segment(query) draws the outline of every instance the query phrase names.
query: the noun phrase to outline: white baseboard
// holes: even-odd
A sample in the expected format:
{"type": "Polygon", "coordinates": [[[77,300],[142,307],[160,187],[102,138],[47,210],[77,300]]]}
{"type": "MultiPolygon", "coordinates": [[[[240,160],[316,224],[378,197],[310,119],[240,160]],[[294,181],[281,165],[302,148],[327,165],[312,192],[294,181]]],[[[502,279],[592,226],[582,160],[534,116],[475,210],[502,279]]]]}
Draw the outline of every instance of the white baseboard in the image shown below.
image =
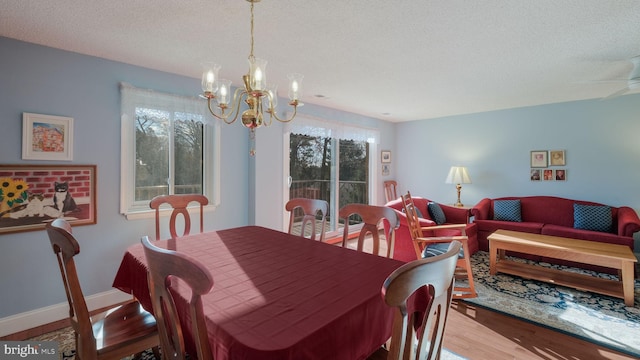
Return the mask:
{"type": "MultiPolygon", "coordinates": [[[[69,306],[67,302],[57,304],[14,315],[0,319],[0,337],[8,335],[40,326],[56,321],[65,319],[69,317],[69,306]]],[[[106,307],[129,300],[132,296],[119,290],[115,289],[109,291],[85,297],[89,311],[106,307]]]]}

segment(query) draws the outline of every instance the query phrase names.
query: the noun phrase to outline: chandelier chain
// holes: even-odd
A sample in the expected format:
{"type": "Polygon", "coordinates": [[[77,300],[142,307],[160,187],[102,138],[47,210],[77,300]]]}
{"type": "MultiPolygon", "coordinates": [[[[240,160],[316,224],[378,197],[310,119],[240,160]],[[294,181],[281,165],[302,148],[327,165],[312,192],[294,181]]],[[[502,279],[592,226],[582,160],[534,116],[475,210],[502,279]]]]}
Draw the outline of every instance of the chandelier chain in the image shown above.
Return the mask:
{"type": "Polygon", "coordinates": [[[254,58],[254,53],[253,55],[254,49],[254,3],[252,0],[250,7],[250,11],[251,15],[250,20],[250,51],[249,60],[253,60],[254,58]]]}

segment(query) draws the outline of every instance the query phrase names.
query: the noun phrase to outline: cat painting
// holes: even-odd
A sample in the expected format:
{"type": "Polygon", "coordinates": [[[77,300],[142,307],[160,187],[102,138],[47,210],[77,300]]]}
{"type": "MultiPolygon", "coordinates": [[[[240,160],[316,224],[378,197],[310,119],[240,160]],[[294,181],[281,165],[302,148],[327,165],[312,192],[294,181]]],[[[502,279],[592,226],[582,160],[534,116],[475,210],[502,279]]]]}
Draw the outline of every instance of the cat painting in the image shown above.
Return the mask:
{"type": "Polygon", "coordinates": [[[68,182],[54,182],[54,188],[55,192],[53,198],[53,207],[57,210],[62,214],[78,210],[78,208],[69,190],[68,182]]]}
{"type": "Polygon", "coordinates": [[[54,193],[53,197],[45,197],[44,194],[38,194],[30,193],[25,201],[25,203],[0,213],[0,218],[7,217],[14,219],[30,218],[35,217],[63,218],[67,213],[78,212],[82,210],[77,205],[69,190],[69,186],[68,182],[54,182],[54,193]]]}

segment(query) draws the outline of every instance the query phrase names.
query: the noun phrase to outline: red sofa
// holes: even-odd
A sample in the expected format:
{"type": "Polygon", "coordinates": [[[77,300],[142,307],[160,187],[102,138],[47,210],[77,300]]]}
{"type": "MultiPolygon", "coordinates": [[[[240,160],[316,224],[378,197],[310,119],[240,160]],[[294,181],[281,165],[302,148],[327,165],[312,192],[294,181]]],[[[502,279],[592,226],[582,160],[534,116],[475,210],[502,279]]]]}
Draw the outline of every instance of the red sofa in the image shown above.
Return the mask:
{"type": "MultiPolygon", "coordinates": [[[[394,209],[398,215],[400,222],[399,228],[396,231],[394,251],[393,258],[406,262],[416,260],[416,255],[409,230],[406,216],[404,212],[401,198],[387,202],[386,206],[394,209]]],[[[467,209],[439,204],[445,214],[446,220],[446,224],[464,224],[469,222],[470,211],[467,209]]],[[[413,201],[415,206],[424,217],[419,220],[422,227],[437,225],[430,217],[427,209],[427,205],[431,200],[420,197],[413,197],[413,201]]],[[[469,250],[472,255],[478,251],[477,228],[475,224],[468,224],[465,231],[468,238],[468,242],[469,250]]],[[[425,233],[425,236],[455,236],[461,234],[459,230],[437,230],[429,234],[425,233]]],[[[388,238],[389,227],[385,221],[385,235],[388,238]]]]}
{"type": "MultiPolygon", "coordinates": [[[[602,206],[598,203],[548,196],[531,196],[527,197],[505,197],[493,199],[484,198],[471,209],[471,214],[474,218],[473,223],[477,224],[477,236],[480,250],[489,251],[487,236],[499,229],[541,234],[624,245],[634,248],[633,233],[640,231],[640,220],[637,213],[631,207],[611,207],[611,232],[594,231],[574,228],[574,204],[602,206]],[[520,200],[520,206],[521,222],[512,221],[494,220],[494,203],[498,200],[520,200]]],[[[559,260],[547,259],[540,259],[529,256],[522,256],[538,261],[542,260],[559,264],[573,265],[577,264],[559,260]]],[[[579,265],[583,267],[603,271],[603,269],[579,265]]]]}

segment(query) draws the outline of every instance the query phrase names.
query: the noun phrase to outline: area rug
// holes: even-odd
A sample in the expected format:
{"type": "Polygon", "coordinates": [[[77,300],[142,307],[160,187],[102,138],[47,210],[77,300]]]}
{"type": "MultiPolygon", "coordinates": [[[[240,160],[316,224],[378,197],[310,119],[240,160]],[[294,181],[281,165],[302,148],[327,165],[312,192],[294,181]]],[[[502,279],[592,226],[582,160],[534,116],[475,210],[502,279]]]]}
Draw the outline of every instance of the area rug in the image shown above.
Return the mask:
{"type": "MultiPolygon", "coordinates": [[[[635,302],[633,307],[625,306],[622,299],[586,292],[504,274],[489,275],[489,253],[481,251],[473,255],[471,259],[478,298],[464,300],[471,303],[523,319],[633,356],[640,357],[640,281],[635,280],[635,302]]],[[[611,279],[618,279],[615,276],[579,269],[545,263],[537,263],[539,265],[611,279]]],[[[509,260],[535,263],[531,261],[514,258],[509,260]]]]}
{"type": "MultiPolygon", "coordinates": [[[[72,327],[65,327],[65,328],[54,331],[32,338],[28,339],[28,341],[54,341],[58,342],[59,352],[58,350],[60,360],[75,360],[75,341],[74,332],[72,327]]],[[[154,360],[156,359],[150,348],[143,353],[141,359],[144,360],[154,360]]],[[[125,358],[126,359],[133,359],[133,357],[125,358]]]]}
{"type": "MultiPolygon", "coordinates": [[[[59,346],[60,360],[75,360],[75,346],[74,333],[72,327],[67,327],[62,329],[48,333],[27,340],[32,341],[57,341],[59,346]]],[[[466,358],[445,349],[442,349],[440,360],[467,360],[466,358]]],[[[141,360],[157,360],[150,348],[144,352],[141,357],[141,360]]],[[[130,357],[126,360],[133,360],[133,357],[130,357]]]]}

